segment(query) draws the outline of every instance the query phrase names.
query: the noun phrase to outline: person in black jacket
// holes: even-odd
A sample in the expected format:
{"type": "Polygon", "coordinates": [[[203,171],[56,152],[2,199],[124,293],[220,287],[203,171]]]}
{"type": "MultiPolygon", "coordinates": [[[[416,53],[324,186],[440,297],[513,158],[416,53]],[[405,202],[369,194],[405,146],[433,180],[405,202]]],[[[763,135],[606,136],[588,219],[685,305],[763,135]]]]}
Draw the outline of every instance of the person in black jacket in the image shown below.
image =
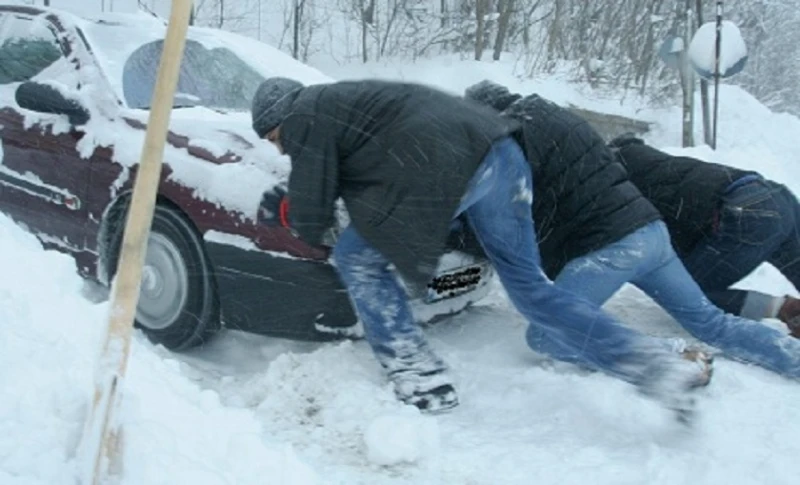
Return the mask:
{"type": "MultiPolygon", "coordinates": [[[[466,97],[495,108],[505,118],[523,124],[517,135],[533,171],[534,187],[538,202],[533,204],[534,224],[539,228],[541,257],[556,285],[603,305],[625,282],[635,285],[658,303],[695,337],[719,349],[729,357],[757,364],[787,377],[800,378],[800,342],[758,322],[725,313],[708,300],[675,253],[667,227],[659,212],[629,179],[626,169],[606,145],[601,136],[581,117],[535,94],[524,96],[511,93],[503,86],[485,80],[466,89],[466,97]]],[[[531,325],[527,336],[530,345],[552,355],[577,356],[577,349],[567,347],[531,325]]]]}
{"type": "Polygon", "coordinates": [[[532,194],[531,171],[518,144],[509,136],[519,126],[488,109],[435,89],[415,84],[372,80],[340,82],[305,87],[295,81],[278,77],[265,80],[253,97],[253,129],[292,159],[288,188],[288,221],[299,236],[312,245],[320,244],[323,233],[333,224],[334,202],[341,196],[352,222],[339,236],[332,251],[335,265],[365,329],[366,339],[394,385],[397,397],[426,411],[441,411],[457,405],[457,396],[443,361],[433,352],[412,317],[407,296],[393,268],[408,287],[423,287],[431,280],[455,219],[463,214],[498,274],[516,308],[541,331],[571,347],[580,346],[585,364],[635,384],[640,391],[683,415],[692,411],[691,389],[708,381],[705,371],[670,349],[667,341],[641,334],[625,327],[595,305],[553,285],[541,271],[534,229],[530,223],[532,194]]]}
{"type": "Polygon", "coordinates": [[[674,156],[644,143],[641,139],[627,133],[612,140],[609,145],[618,154],[628,170],[631,180],[663,215],[677,253],[690,273],[711,300],[726,311],[753,319],[778,318],[787,325],[793,336],[800,338],[800,300],[789,296],[773,296],[755,291],[736,290],[729,288],[765,262],[772,264],[800,291],[800,202],[788,188],[764,177],[756,171],[739,169],[686,156],[674,156]]]}

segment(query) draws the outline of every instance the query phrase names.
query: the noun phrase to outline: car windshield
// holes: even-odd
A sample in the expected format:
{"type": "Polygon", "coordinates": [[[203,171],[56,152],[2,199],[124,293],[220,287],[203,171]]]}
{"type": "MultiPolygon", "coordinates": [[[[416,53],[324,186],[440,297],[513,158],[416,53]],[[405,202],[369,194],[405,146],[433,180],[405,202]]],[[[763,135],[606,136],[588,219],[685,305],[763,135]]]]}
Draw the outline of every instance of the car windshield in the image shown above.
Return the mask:
{"type": "MultiPolygon", "coordinates": [[[[229,49],[222,47],[207,48],[195,40],[187,40],[185,47],[175,99],[175,106],[192,106],[199,105],[215,109],[245,110],[249,109],[252,96],[264,78],[229,49]]],[[[146,108],[150,105],[163,43],[161,39],[141,45],[124,62],[122,77],[122,89],[126,104],[132,108],[146,108]]]]}
{"type": "MultiPolygon", "coordinates": [[[[187,38],[174,103],[174,107],[201,106],[224,111],[237,110],[249,110],[252,97],[259,85],[265,78],[254,65],[248,62],[232,47],[221,41],[199,34],[194,38],[187,38]]],[[[153,90],[163,45],[163,33],[156,30],[115,23],[95,22],[84,26],[92,49],[116,92],[128,107],[138,109],[148,109],[152,101],[153,90]]]]}

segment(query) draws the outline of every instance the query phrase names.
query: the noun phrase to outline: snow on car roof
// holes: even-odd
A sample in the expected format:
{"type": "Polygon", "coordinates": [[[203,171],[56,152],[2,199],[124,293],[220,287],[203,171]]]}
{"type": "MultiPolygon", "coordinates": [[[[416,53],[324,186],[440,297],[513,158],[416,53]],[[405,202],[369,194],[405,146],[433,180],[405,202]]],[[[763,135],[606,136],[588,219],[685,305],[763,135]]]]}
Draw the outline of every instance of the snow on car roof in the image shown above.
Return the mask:
{"type": "MultiPolygon", "coordinates": [[[[124,99],[122,85],[124,63],[133,52],[143,45],[164,38],[166,34],[166,25],[163,20],[143,13],[136,14],[104,14],[89,18],[76,20],[76,24],[82,30],[119,98],[124,99]]],[[[296,60],[277,49],[260,41],[237,34],[210,28],[191,26],[188,30],[187,39],[196,41],[209,49],[220,47],[229,49],[256,71],[264,77],[281,76],[295,79],[307,85],[331,82],[331,78],[317,70],[296,60]]]]}

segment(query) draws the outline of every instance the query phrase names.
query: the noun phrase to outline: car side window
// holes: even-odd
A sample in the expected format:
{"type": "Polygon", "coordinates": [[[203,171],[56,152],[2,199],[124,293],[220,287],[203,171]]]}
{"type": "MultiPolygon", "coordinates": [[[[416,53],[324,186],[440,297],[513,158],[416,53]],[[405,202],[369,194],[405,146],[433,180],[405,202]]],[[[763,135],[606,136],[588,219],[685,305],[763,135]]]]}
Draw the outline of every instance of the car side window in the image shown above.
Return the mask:
{"type": "Polygon", "coordinates": [[[55,34],[50,29],[45,20],[9,15],[3,20],[0,32],[0,85],[21,82],[29,80],[49,67],[62,58],[63,54],[55,34]]]}

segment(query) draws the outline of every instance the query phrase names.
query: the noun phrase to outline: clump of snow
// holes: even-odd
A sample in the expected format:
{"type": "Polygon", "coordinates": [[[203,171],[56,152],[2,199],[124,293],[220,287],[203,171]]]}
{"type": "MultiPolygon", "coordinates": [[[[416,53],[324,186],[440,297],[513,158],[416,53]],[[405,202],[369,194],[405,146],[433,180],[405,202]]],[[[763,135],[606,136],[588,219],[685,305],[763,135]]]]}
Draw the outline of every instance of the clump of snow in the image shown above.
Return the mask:
{"type": "MultiPolygon", "coordinates": [[[[724,19],[721,23],[721,29],[719,63],[719,72],[721,77],[727,77],[734,74],[742,68],[747,56],[747,48],[738,26],[730,21],[724,19]]],[[[716,70],[716,21],[711,21],[703,24],[696,32],[691,40],[688,55],[696,70],[705,77],[712,77],[716,70]]]]}
{"type": "MultiPolygon", "coordinates": [[[[78,468],[75,453],[91,400],[94,364],[106,318],[107,304],[93,304],[81,297],[82,282],[75,272],[75,261],[59,252],[43,250],[36,238],[18,227],[5,216],[0,214],[0,264],[7,276],[0,280],[0,320],[4,329],[0,344],[0,484],[18,483],[52,485],[75,483],[78,468]]],[[[319,484],[316,473],[301,461],[291,445],[274,440],[249,410],[224,407],[217,392],[200,389],[185,377],[178,362],[157,351],[137,333],[124,386],[120,415],[124,428],[124,485],[170,483],[215,484],[226,483],[249,484],[276,483],[319,484]]]]}
{"type": "Polygon", "coordinates": [[[370,461],[379,465],[395,465],[401,463],[414,463],[422,459],[434,457],[440,446],[440,437],[438,424],[436,420],[430,417],[422,415],[417,411],[407,407],[407,412],[400,414],[385,414],[373,419],[366,429],[364,437],[367,448],[367,456],[370,461]]]}
{"type": "Polygon", "coordinates": [[[512,201],[521,201],[526,202],[529,204],[533,204],[533,192],[531,188],[527,187],[525,178],[518,180],[519,191],[512,201]]]}
{"type": "Polygon", "coordinates": [[[214,230],[209,230],[204,235],[204,240],[215,243],[233,246],[243,250],[260,252],[275,257],[286,259],[299,260],[304,259],[293,256],[286,252],[282,252],[267,250],[263,250],[257,247],[252,240],[240,235],[232,234],[214,230]]]}

